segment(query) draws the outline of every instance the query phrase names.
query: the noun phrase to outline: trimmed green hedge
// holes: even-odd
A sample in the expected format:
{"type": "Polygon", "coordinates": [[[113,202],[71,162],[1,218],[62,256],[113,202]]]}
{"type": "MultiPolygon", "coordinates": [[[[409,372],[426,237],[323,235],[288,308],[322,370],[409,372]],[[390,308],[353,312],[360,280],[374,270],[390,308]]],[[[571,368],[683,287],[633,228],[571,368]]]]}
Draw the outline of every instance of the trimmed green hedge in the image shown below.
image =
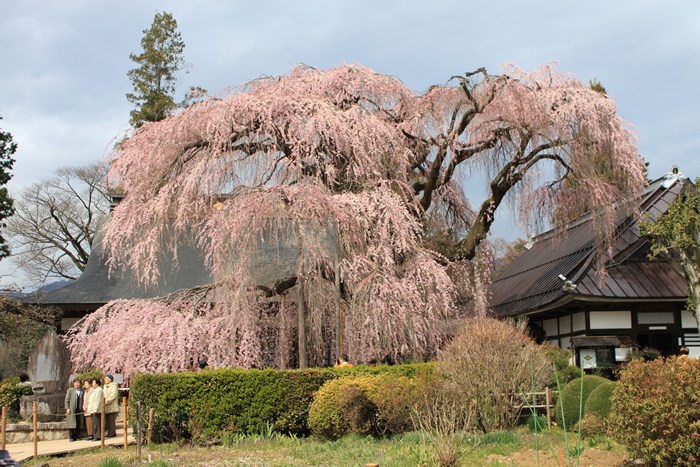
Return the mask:
{"type": "Polygon", "coordinates": [[[611,398],[617,384],[616,382],[609,381],[611,382],[602,384],[594,389],[590,394],[585,404],[584,412],[586,415],[590,414],[594,414],[598,416],[603,420],[607,418],[612,406],[611,398]]]}
{"type": "Polygon", "coordinates": [[[271,427],[274,431],[299,435],[309,435],[308,414],[313,396],[325,382],[343,376],[369,374],[415,375],[423,372],[432,373],[433,364],[411,364],[405,365],[371,367],[361,366],[340,369],[264,370],[225,369],[192,373],[162,374],[138,374],[132,382],[130,399],[132,424],[134,419],[136,401],[141,401],[145,419],[149,408],[155,409],[153,440],[158,441],[185,438],[196,438],[206,440],[216,440],[225,432],[254,433],[271,427]]]}
{"type": "Polygon", "coordinates": [[[556,422],[562,427],[565,420],[567,430],[574,430],[578,428],[579,417],[586,413],[580,413],[581,409],[585,408],[586,402],[589,396],[594,389],[601,385],[610,382],[606,378],[588,375],[583,377],[583,392],[581,395],[581,378],[576,378],[570,381],[562,390],[555,409],[556,422]],[[583,400],[583,408],[580,403],[581,397],[583,400]],[[563,406],[563,418],[562,415],[562,404],[563,406]]]}

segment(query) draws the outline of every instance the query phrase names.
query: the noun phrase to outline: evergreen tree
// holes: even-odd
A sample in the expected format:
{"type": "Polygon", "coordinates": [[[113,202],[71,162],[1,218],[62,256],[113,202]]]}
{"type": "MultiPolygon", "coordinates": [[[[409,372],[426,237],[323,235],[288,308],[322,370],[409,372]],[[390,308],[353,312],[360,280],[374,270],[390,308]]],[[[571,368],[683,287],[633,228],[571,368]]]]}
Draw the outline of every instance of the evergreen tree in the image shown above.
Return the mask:
{"type": "MultiPolygon", "coordinates": [[[[6,228],[4,220],[14,214],[13,199],[9,198],[7,188],[4,187],[8,183],[12,176],[9,172],[12,168],[15,161],[11,156],[16,152],[17,144],[13,142],[12,135],[8,132],[3,132],[0,128],[0,224],[0,228],[6,228]]],[[[9,248],[0,230],[0,259],[7,257],[10,253],[9,248]]]]}
{"type": "Polygon", "coordinates": [[[648,238],[652,245],[651,252],[667,260],[674,270],[686,280],[688,285],[688,300],[687,309],[694,313],[696,320],[700,323],[700,194],[697,189],[700,179],[695,179],[695,185],[688,183],[681,194],[670,204],[666,212],[654,220],[648,218],[639,224],[640,233],[648,238]]]}
{"type": "Polygon", "coordinates": [[[127,99],[137,107],[130,112],[131,117],[130,122],[134,127],[139,127],[145,123],[163,120],[171,114],[178,106],[174,99],[176,80],[175,73],[185,66],[183,52],[185,45],[181,38],[181,34],[177,30],[177,22],[169,12],[157,12],[150,29],[143,31],[145,35],[141,40],[142,54],[130,54],[130,59],[140,65],[126,73],[134,85],[134,92],[126,95],[127,99]]]}

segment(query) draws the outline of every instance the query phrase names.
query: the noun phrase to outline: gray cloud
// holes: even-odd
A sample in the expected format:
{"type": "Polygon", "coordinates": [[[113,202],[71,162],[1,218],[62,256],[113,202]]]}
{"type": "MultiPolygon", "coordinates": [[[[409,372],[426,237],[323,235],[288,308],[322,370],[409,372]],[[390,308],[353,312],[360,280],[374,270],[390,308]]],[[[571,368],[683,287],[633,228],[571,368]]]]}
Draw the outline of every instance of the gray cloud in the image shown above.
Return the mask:
{"type": "MultiPolygon", "coordinates": [[[[125,73],[133,66],[127,55],[139,52],[142,30],[149,28],[156,10],[173,12],[186,45],[185,58],[194,66],[180,76],[180,93],[193,84],[215,91],[264,75],[279,75],[298,62],[326,69],[343,63],[361,63],[383,73],[395,75],[417,91],[482,66],[495,73],[502,62],[513,62],[528,70],[551,60],[584,81],[597,77],[617,100],[621,115],[637,127],[642,155],[650,162],[651,177],[661,176],[671,164],[677,164],[691,178],[700,174],[698,115],[700,62],[700,3],[692,1],[665,2],[599,1],[580,2],[542,1],[538,2],[394,1],[190,1],[131,1],[117,2],[44,2],[38,1],[4,2],[0,19],[0,109],[2,129],[12,132],[19,145],[11,192],[47,176],[56,168],[103,158],[114,137],[126,128],[131,108],[124,95],[132,89],[125,73]]],[[[518,232],[501,219],[495,233],[514,237],[518,232]]]]}

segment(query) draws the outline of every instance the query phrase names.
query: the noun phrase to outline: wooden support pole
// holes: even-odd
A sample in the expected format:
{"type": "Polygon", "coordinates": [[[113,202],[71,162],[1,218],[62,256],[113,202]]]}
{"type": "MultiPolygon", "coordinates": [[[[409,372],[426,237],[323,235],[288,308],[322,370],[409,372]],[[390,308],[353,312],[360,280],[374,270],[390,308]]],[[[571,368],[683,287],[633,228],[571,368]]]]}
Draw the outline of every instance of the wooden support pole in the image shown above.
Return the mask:
{"type": "Polygon", "coordinates": [[[304,280],[301,276],[298,280],[298,299],[297,308],[298,352],[299,356],[298,357],[299,368],[307,368],[307,362],[306,333],[305,325],[306,309],[304,287],[304,280]]]}
{"type": "Polygon", "coordinates": [[[152,431],[154,416],[154,409],[152,408],[150,409],[149,410],[149,419],[147,433],[147,446],[148,444],[149,446],[152,441],[152,431]]]}
{"type": "Polygon", "coordinates": [[[7,419],[8,407],[2,407],[2,411],[1,432],[0,436],[1,438],[1,449],[5,451],[6,445],[6,429],[7,419]]]}
{"type": "Polygon", "coordinates": [[[100,434],[101,448],[104,449],[105,445],[105,411],[106,401],[105,397],[102,397],[100,410],[101,410],[100,430],[100,434]]]}
{"type": "Polygon", "coordinates": [[[123,396],[122,400],[123,408],[123,419],[124,441],[124,449],[126,450],[128,447],[128,430],[127,417],[128,411],[127,398],[123,396]]]}
{"type": "Polygon", "coordinates": [[[137,432],[137,438],[136,436],[137,444],[137,457],[140,462],[141,458],[141,436],[142,432],[141,419],[141,401],[138,401],[136,405],[137,432]]]}
{"type": "Polygon", "coordinates": [[[341,271],[340,264],[340,245],[338,240],[336,243],[336,253],[335,276],[336,297],[335,310],[335,325],[336,329],[335,350],[336,359],[341,358],[342,352],[342,336],[341,305],[341,284],[340,275],[341,271]]]}
{"type": "Polygon", "coordinates": [[[340,343],[339,347],[340,351],[338,358],[341,358],[344,352],[343,345],[343,323],[342,308],[342,304],[341,302],[340,311],[340,327],[341,331],[340,338],[340,343]]]}
{"type": "Polygon", "coordinates": [[[33,402],[33,431],[34,453],[34,458],[35,460],[38,456],[38,415],[37,402],[33,402]]]}
{"type": "Polygon", "coordinates": [[[551,388],[547,387],[546,390],[546,411],[547,415],[548,429],[551,429],[551,412],[550,408],[552,400],[551,388]]]}
{"type": "Polygon", "coordinates": [[[283,334],[287,328],[285,313],[285,301],[286,293],[282,293],[280,300],[279,316],[280,318],[279,335],[280,337],[278,341],[279,343],[283,343],[286,345],[278,345],[278,350],[279,360],[278,367],[282,370],[286,369],[288,359],[287,350],[289,343],[287,340],[282,338],[283,334]]]}

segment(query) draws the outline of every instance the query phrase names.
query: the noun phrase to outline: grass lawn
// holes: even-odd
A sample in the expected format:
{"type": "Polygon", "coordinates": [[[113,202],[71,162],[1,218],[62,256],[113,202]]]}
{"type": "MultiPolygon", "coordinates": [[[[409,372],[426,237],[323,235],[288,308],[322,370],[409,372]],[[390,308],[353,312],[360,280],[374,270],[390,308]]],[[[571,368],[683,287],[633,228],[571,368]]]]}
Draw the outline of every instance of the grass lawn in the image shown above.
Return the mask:
{"type": "MultiPolygon", "coordinates": [[[[269,436],[255,435],[228,438],[223,445],[204,447],[188,445],[182,446],[172,443],[143,447],[141,463],[151,461],[150,466],[155,467],[188,465],[200,466],[364,466],[369,463],[376,463],[382,466],[412,467],[434,465],[431,459],[431,449],[423,443],[420,433],[413,432],[400,436],[380,439],[351,435],[336,441],[319,442],[313,439],[303,439],[273,434],[269,436]]],[[[538,466],[535,436],[524,427],[516,431],[474,436],[462,465],[477,466],[538,466]]],[[[112,448],[103,450],[95,449],[60,458],[42,458],[25,462],[25,466],[37,466],[47,461],[51,467],[85,467],[89,466],[118,467],[137,464],[135,447],[131,446],[128,450],[112,448]]],[[[626,456],[624,448],[610,439],[602,438],[582,440],[581,466],[621,466],[626,456]]],[[[539,466],[559,466],[560,449],[564,466],[569,466],[563,430],[553,429],[544,433],[554,448],[554,456],[543,436],[538,436],[539,456],[539,466]]],[[[578,439],[576,435],[569,433],[569,445],[574,446],[578,439]]],[[[576,465],[575,455],[571,460],[571,465],[576,465]]]]}

